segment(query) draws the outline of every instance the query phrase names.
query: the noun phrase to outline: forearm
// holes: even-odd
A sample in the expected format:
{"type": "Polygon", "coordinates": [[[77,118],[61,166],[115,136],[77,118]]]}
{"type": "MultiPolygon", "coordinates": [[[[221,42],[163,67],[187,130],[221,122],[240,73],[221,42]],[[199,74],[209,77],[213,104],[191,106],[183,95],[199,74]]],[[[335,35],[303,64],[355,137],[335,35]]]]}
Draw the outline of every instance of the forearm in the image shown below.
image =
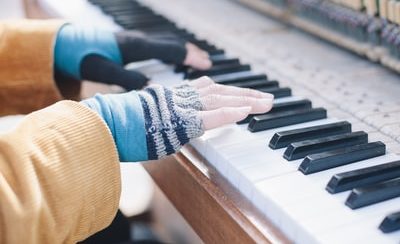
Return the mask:
{"type": "Polygon", "coordinates": [[[87,108],[77,103],[71,102],[61,102],[42,110],[28,115],[18,127],[10,133],[0,136],[0,243],[70,243],[79,241],[107,226],[113,218],[118,207],[120,191],[120,175],[118,159],[112,138],[104,122],[94,113],[87,108]]]}

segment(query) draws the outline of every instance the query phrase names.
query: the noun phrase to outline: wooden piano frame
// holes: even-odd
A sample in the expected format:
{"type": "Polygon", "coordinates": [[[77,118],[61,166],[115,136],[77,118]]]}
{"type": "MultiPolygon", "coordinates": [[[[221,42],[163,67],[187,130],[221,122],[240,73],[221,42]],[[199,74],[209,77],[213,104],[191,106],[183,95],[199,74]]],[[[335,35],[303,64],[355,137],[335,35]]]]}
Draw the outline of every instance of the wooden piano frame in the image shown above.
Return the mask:
{"type": "MultiPolygon", "coordinates": [[[[158,186],[205,243],[290,243],[290,241],[264,216],[236,189],[222,176],[202,157],[190,146],[185,146],[180,153],[158,161],[153,161],[143,164],[145,168],[158,186]]],[[[50,17],[45,11],[41,9],[36,0],[24,0],[27,17],[44,19],[50,17]]]]}
{"type": "Polygon", "coordinates": [[[290,243],[279,230],[276,229],[268,219],[264,216],[236,189],[222,176],[194,149],[190,146],[185,146],[178,154],[165,158],[165,159],[144,164],[145,168],[159,187],[205,243],[290,243]]]}

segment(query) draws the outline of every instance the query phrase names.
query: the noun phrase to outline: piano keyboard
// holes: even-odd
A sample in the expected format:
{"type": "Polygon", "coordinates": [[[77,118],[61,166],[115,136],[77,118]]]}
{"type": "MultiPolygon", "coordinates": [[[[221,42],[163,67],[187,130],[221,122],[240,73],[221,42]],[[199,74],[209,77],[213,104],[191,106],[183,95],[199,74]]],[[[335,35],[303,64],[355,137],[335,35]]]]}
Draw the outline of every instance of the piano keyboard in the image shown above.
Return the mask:
{"type": "MultiPolygon", "coordinates": [[[[174,35],[197,44],[210,53],[214,66],[210,71],[197,71],[179,67],[185,74],[177,74],[173,70],[147,65],[141,67],[141,71],[149,73],[157,72],[159,76],[153,76],[153,80],[158,80],[163,84],[172,84],[180,82],[183,77],[194,78],[204,75],[210,75],[218,83],[253,88],[274,93],[277,98],[272,111],[264,115],[251,116],[244,121],[206,132],[204,136],[193,141],[192,145],[225,177],[264,214],[293,241],[301,243],[397,243],[400,238],[400,197],[399,169],[400,156],[394,153],[397,149],[397,142],[388,137],[387,143],[371,139],[376,132],[373,127],[367,126],[353,118],[345,119],[335,106],[322,102],[325,107],[315,107],[313,102],[319,97],[293,97],[291,87],[301,90],[297,83],[285,83],[281,80],[272,80],[273,75],[254,72],[248,64],[242,64],[240,60],[226,55],[224,50],[217,47],[206,40],[200,40],[193,34],[185,29],[177,27],[174,23],[141,4],[130,0],[91,0],[90,2],[98,6],[120,26],[126,29],[134,29],[146,32],[150,35],[174,35]],[[337,116],[327,116],[332,109],[337,116]]],[[[365,110],[359,110],[360,116],[370,117],[365,110]]]]}

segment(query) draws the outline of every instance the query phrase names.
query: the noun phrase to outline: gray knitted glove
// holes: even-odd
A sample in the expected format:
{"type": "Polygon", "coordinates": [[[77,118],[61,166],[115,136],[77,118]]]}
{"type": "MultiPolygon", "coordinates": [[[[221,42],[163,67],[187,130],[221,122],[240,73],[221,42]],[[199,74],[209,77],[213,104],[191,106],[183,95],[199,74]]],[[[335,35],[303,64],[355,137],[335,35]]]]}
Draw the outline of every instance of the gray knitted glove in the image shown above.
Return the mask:
{"type": "Polygon", "coordinates": [[[204,132],[202,122],[198,115],[198,111],[202,109],[202,105],[198,94],[193,88],[188,85],[181,86],[171,89],[158,85],[152,85],[142,91],[138,92],[139,97],[141,101],[143,109],[145,124],[148,155],[148,159],[158,159],[164,156],[177,152],[184,144],[188,143],[190,139],[201,136],[204,132]]]}

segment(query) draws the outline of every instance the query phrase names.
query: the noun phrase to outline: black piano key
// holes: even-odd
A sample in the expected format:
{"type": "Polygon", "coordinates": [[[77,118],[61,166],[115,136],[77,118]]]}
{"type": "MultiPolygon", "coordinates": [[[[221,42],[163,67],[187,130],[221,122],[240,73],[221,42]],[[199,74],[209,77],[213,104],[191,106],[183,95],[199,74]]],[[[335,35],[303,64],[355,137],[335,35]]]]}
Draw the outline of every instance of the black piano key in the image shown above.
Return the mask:
{"type": "Polygon", "coordinates": [[[230,84],[230,85],[243,88],[249,88],[253,89],[262,88],[274,88],[279,87],[279,82],[277,81],[259,80],[251,80],[253,81],[239,82],[230,84]]]}
{"type": "Polygon", "coordinates": [[[278,98],[287,97],[292,95],[291,89],[287,87],[279,88],[281,87],[268,88],[264,88],[260,87],[262,88],[256,88],[256,90],[263,92],[270,93],[274,95],[274,98],[278,98]]]}
{"type": "Polygon", "coordinates": [[[368,142],[368,134],[359,130],[358,132],[355,132],[331,136],[303,141],[292,143],[287,147],[284,153],[283,157],[289,161],[299,159],[309,155],[322,152],[355,145],[366,143],[368,142]]]}
{"type": "Polygon", "coordinates": [[[262,114],[252,114],[248,116],[244,119],[236,123],[239,124],[249,123],[250,121],[254,116],[267,114],[284,112],[289,111],[306,109],[310,109],[312,105],[310,100],[306,99],[302,100],[294,101],[283,102],[281,103],[275,103],[270,111],[266,113],[262,114]]]}
{"type": "Polygon", "coordinates": [[[172,32],[176,30],[177,29],[176,26],[161,25],[159,26],[144,26],[140,27],[140,28],[134,25],[120,25],[123,27],[128,30],[139,30],[145,33],[151,32],[149,33],[156,32],[172,32]]]}
{"type": "Polygon", "coordinates": [[[120,14],[114,17],[114,20],[127,21],[140,21],[138,22],[145,21],[160,21],[173,23],[161,16],[153,15],[141,15],[143,14],[137,15],[133,15],[129,13],[126,14],[120,14]]]}
{"type": "Polygon", "coordinates": [[[391,180],[382,182],[364,187],[354,188],[345,203],[345,204],[352,209],[355,209],[367,206],[387,200],[400,196],[400,178],[396,178],[391,180]]]}
{"type": "Polygon", "coordinates": [[[269,114],[258,116],[253,117],[249,123],[248,130],[252,132],[256,132],[264,130],[291,125],[325,118],[327,117],[327,113],[325,109],[321,108],[311,108],[313,109],[300,110],[284,112],[279,113],[269,114]]]}
{"type": "Polygon", "coordinates": [[[299,166],[299,170],[305,175],[318,172],[332,168],[371,158],[380,156],[385,154],[385,145],[381,142],[371,142],[373,143],[362,144],[333,150],[316,154],[312,154],[307,156],[299,166]]]}
{"type": "Polygon", "coordinates": [[[196,40],[191,42],[196,45],[198,47],[204,50],[211,50],[211,49],[215,50],[217,49],[216,46],[211,44],[204,40],[196,40]]]}
{"type": "Polygon", "coordinates": [[[296,142],[313,139],[329,136],[347,133],[351,132],[351,124],[345,121],[341,121],[343,122],[339,122],[321,125],[316,126],[312,126],[298,129],[291,130],[278,132],[274,134],[269,143],[269,147],[272,149],[277,149],[285,147],[294,142],[296,142]]]}
{"type": "Polygon", "coordinates": [[[113,16],[114,18],[120,16],[120,15],[124,16],[128,15],[135,16],[157,16],[153,11],[146,9],[137,9],[134,7],[128,7],[124,9],[116,9],[118,8],[113,9],[109,7],[105,8],[102,8],[102,11],[106,14],[113,16]]]}
{"type": "Polygon", "coordinates": [[[211,50],[206,52],[211,56],[216,55],[220,55],[225,54],[225,51],[221,49],[217,49],[215,50],[211,50]]]}
{"type": "Polygon", "coordinates": [[[132,30],[137,30],[145,32],[149,30],[152,31],[156,30],[165,31],[165,30],[170,31],[177,28],[174,24],[164,23],[155,25],[151,23],[141,23],[121,22],[116,22],[119,24],[125,28],[125,29],[132,30]]]}
{"type": "Polygon", "coordinates": [[[142,22],[141,23],[135,22],[126,22],[116,21],[118,24],[129,30],[137,30],[145,32],[145,30],[149,29],[160,28],[167,29],[172,28],[176,28],[176,26],[168,23],[160,24],[156,25],[152,23],[142,22]]]}
{"type": "Polygon", "coordinates": [[[352,189],[357,187],[361,187],[392,179],[400,177],[400,161],[396,161],[378,165],[369,167],[346,172],[340,173],[333,176],[330,180],[327,185],[326,190],[331,193],[336,193],[341,192],[352,189]]]}
{"type": "Polygon", "coordinates": [[[240,64],[240,63],[239,59],[235,58],[227,58],[215,59],[211,58],[214,56],[211,56],[210,59],[214,67],[216,65],[235,64],[240,64]]]}
{"type": "Polygon", "coordinates": [[[109,7],[102,7],[101,10],[106,14],[110,15],[115,18],[121,15],[125,15],[129,14],[133,16],[137,15],[142,16],[150,16],[155,13],[148,10],[142,10],[136,9],[133,7],[128,7],[124,9],[120,8],[114,8],[116,9],[109,7]]]}
{"type": "Polygon", "coordinates": [[[114,14],[118,14],[120,10],[121,11],[128,11],[128,10],[132,13],[130,14],[143,13],[147,13],[149,14],[154,13],[153,11],[148,8],[144,7],[135,6],[129,3],[130,4],[116,4],[110,5],[98,4],[101,5],[101,9],[105,12],[114,14]]]}
{"type": "Polygon", "coordinates": [[[211,76],[229,73],[236,72],[244,71],[248,71],[251,69],[249,65],[228,64],[226,65],[220,65],[214,66],[207,70],[198,70],[190,71],[186,76],[186,78],[191,79],[200,78],[198,77],[205,76],[211,76]]]}
{"type": "Polygon", "coordinates": [[[214,76],[210,77],[217,83],[222,84],[231,84],[239,82],[243,82],[255,80],[268,80],[266,75],[264,74],[250,74],[247,72],[242,72],[238,73],[234,73],[222,75],[214,76]]]}
{"type": "Polygon", "coordinates": [[[212,62],[222,60],[229,59],[231,58],[224,56],[226,55],[213,55],[215,56],[211,56],[209,57],[212,62]]]}
{"type": "MultiPolygon", "coordinates": [[[[227,58],[223,56],[211,56],[210,59],[212,62],[213,66],[220,65],[239,65],[240,63],[239,59],[235,58],[227,58]],[[213,57],[218,57],[215,59],[213,59],[213,57]]],[[[179,72],[177,73],[183,72],[187,72],[190,68],[191,67],[183,65],[179,65],[175,68],[175,72],[179,72]]]]}
{"type": "Polygon", "coordinates": [[[379,229],[384,233],[388,233],[400,230],[400,211],[388,215],[386,216],[379,226],[379,229]]]}
{"type": "Polygon", "coordinates": [[[159,26],[166,25],[176,27],[176,25],[170,21],[159,18],[147,18],[141,17],[143,18],[137,18],[130,16],[121,16],[114,18],[115,22],[116,22],[122,25],[131,25],[138,28],[142,27],[153,26],[159,26]]]}

